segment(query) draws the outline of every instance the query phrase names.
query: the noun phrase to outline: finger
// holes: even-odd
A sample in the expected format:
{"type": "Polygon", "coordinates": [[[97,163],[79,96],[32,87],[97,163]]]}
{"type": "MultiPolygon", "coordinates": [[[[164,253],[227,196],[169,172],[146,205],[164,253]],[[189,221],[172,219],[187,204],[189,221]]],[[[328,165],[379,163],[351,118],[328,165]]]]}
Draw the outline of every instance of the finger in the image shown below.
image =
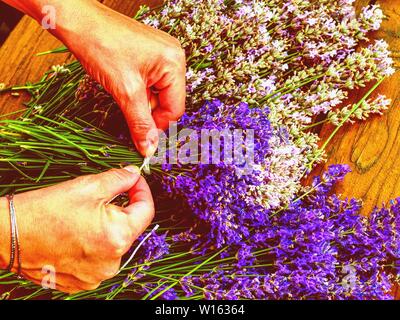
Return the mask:
{"type": "Polygon", "coordinates": [[[103,173],[94,176],[98,185],[97,191],[102,199],[107,201],[111,200],[115,197],[122,193],[127,192],[139,181],[140,177],[140,171],[138,167],[134,166],[129,166],[123,169],[113,169],[103,173]]]}
{"type": "Polygon", "coordinates": [[[111,259],[108,257],[104,258],[99,256],[98,259],[102,263],[96,262],[96,267],[94,272],[92,268],[87,269],[86,271],[79,267],[79,271],[74,274],[67,273],[56,271],[50,278],[47,273],[40,270],[23,268],[22,273],[23,277],[29,279],[29,280],[34,279],[41,282],[45,279],[64,286],[70,286],[87,291],[96,289],[103,281],[113,278],[118,273],[121,262],[121,258],[115,259],[111,259]]]}
{"type": "Polygon", "coordinates": [[[125,117],[133,140],[137,149],[143,156],[148,157],[154,155],[158,144],[158,134],[155,134],[157,127],[152,115],[147,92],[145,85],[141,83],[134,92],[132,92],[128,105],[122,106],[122,109],[125,117]]]}
{"type": "Polygon", "coordinates": [[[170,121],[176,121],[184,114],[185,110],[186,91],[186,87],[185,72],[179,72],[172,81],[170,77],[166,76],[162,79],[154,86],[159,92],[159,105],[153,112],[153,117],[157,127],[163,130],[167,129],[170,121]]]}
{"type": "Polygon", "coordinates": [[[152,195],[149,186],[144,178],[140,177],[138,181],[133,188],[129,191],[130,205],[122,210],[128,215],[129,222],[133,235],[134,239],[144,232],[151,223],[154,217],[154,204],[152,195]]]}
{"type": "MultiPolygon", "coordinates": [[[[66,293],[73,294],[84,291],[88,291],[96,289],[100,284],[93,285],[76,280],[74,277],[68,276],[64,274],[57,274],[57,282],[50,287],[49,285],[48,289],[52,289],[66,293]]],[[[42,282],[43,278],[40,274],[31,276],[32,275],[23,274],[24,278],[38,285],[43,285],[42,282]]]]}
{"type": "Polygon", "coordinates": [[[66,287],[57,284],[55,290],[61,292],[65,293],[69,295],[77,294],[83,291],[85,290],[83,290],[70,287],[66,287]]]}

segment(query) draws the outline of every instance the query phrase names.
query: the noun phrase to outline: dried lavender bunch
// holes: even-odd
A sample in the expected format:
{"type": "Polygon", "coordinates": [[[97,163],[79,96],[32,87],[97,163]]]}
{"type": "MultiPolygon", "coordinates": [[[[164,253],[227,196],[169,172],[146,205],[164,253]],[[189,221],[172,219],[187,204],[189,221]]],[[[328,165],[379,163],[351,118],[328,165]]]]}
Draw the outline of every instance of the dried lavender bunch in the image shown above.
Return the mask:
{"type": "MultiPolygon", "coordinates": [[[[145,23],[169,33],[179,39],[187,54],[188,68],[187,79],[188,109],[194,111],[202,106],[204,101],[216,99],[232,104],[240,102],[269,108],[271,125],[277,128],[286,127],[307,159],[322,159],[323,155],[318,150],[318,136],[306,130],[317,115],[329,115],[332,123],[337,124],[339,119],[332,114],[346,113],[340,106],[346,101],[349,91],[364,86],[374,80],[379,80],[394,73],[393,64],[387,44],[382,39],[368,45],[367,32],[379,29],[384,14],[377,4],[365,7],[357,17],[351,0],[295,1],[283,2],[279,0],[260,1],[252,0],[223,1],[219,0],[209,0],[198,3],[192,0],[171,0],[160,10],[146,13],[146,9],[142,9],[140,18],[145,23]],[[367,47],[359,48],[361,43],[367,43],[367,47]]],[[[385,106],[374,104],[372,113],[384,110],[385,106]]],[[[363,119],[370,112],[366,111],[351,118],[363,119]]],[[[95,87],[85,80],[81,86],[95,87]]]]}
{"type": "MultiPolygon", "coordinates": [[[[363,8],[360,15],[356,16],[352,0],[294,1],[271,0],[267,1],[245,0],[229,1],[209,0],[199,3],[192,0],[173,0],[167,2],[162,10],[145,16],[143,22],[167,32],[179,39],[186,51],[188,59],[188,108],[195,111],[204,101],[217,98],[226,103],[239,102],[268,107],[270,111],[270,121],[274,127],[286,126],[307,159],[321,159],[323,155],[317,151],[318,136],[304,130],[317,115],[341,111],[337,108],[347,99],[349,90],[365,86],[368,82],[391,75],[394,71],[387,44],[382,39],[357,51],[360,42],[368,42],[367,32],[379,29],[384,16],[379,6],[374,5],[363,8]]],[[[366,118],[364,114],[352,118],[366,118]]],[[[374,108],[382,109],[377,104],[374,108]]]]}
{"type": "Polygon", "coordinates": [[[353,123],[356,120],[365,120],[374,114],[377,115],[382,115],[384,111],[388,109],[391,103],[391,100],[382,95],[378,95],[375,99],[369,99],[368,101],[364,101],[358,109],[353,113],[350,113],[354,105],[350,106],[346,106],[338,110],[334,110],[329,112],[327,118],[328,121],[335,125],[339,125],[346,117],[350,118],[346,121],[353,123]]]}
{"type": "MultiPolygon", "coordinates": [[[[243,103],[269,109],[269,119],[275,130],[289,133],[290,139],[300,152],[292,153],[294,175],[281,184],[288,184],[287,192],[291,189],[293,194],[298,191],[300,176],[297,172],[305,172],[324,159],[324,152],[319,147],[319,137],[307,129],[329,121],[339,127],[356,119],[365,119],[371,114],[380,114],[391,102],[383,97],[364,102],[353,111],[353,106],[342,106],[350,90],[365,86],[369,82],[391,75],[394,71],[387,44],[381,40],[358,49],[360,42],[368,42],[367,33],[380,27],[384,15],[377,5],[365,7],[357,17],[351,0],[327,1],[231,1],[209,0],[196,4],[191,0],[169,0],[161,10],[149,12],[143,9],[141,18],[143,22],[167,32],[178,38],[186,50],[188,63],[187,82],[189,114],[199,109],[205,101],[217,98],[228,104],[243,103]],[[327,118],[314,124],[313,119],[322,114],[327,118]]],[[[78,88],[77,97],[83,101],[93,101],[93,96],[103,96],[102,89],[85,77],[78,88]],[[94,86],[97,92],[91,92],[94,86]]],[[[276,165],[275,177],[281,177],[285,173],[276,165]]],[[[113,110],[110,104],[105,104],[108,110],[113,110]]]]}
{"type": "Polygon", "coordinates": [[[261,214],[260,208],[273,210],[289,203],[292,198],[299,190],[300,185],[290,183],[294,180],[299,180],[303,172],[299,170],[296,164],[300,150],[293,144],[288,133],[282,130],[278,131],[273,129],[268,118],[268,109],[251,108],[245,103],[241,103],[237,106],[227,105],[218,100],[214,100],[190,115],[185,115],[179,123],[183,128],[193,130],[200,133],[204,129],[215,130],[219,132],[242,129],[244,134],[251,130],[255,131],[251,143],[254,147],[252,151],[252,159],[246,159],[250,150],[249,142],[244,142],[245,150],[239,150],[240,157],[227,156],[226,144],[229,152],[232,146],[224,139],[219,137],[221,144],[217,146],[220,160],[212,165],[213,145],[209,146],[211,152],[207,155],[207,159],[202,158],[202,162],[194,165],[185,165],[178,157],[178,165],[166,164],[162,166],[165,171],[174,170],[178,172],[186,168],[185,174],[176,176],[165,176],[163,180],[169,194],[182,197],[189,205],[194,214],[205,222],[207,226],[211,228],[209,237],[215,241],[214,245],[221,247],[226,244],[237,244],[245,240],[253,228],[263,228],[269,219],[268,210],[261,214]]]}

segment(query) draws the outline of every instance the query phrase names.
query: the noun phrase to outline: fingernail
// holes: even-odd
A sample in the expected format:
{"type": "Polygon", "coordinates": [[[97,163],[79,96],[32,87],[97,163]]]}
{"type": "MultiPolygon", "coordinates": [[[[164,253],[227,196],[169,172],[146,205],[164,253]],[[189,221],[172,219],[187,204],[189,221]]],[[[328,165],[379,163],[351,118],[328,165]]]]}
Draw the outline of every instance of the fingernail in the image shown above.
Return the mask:
{"type": "Polygon", "coordinates": [[[154,140],[152,139],[150,140],[139,142],[139,146],[142,151],[143,151],[145,156],[148,157],[152,157],[155,153],[157,149],[158,145],[156,141],[152,141],[154,140]]]}
{"type": "Polygon", "coordinates": [[[151,140],[153,141],[149,141],[149,146],[147,154],[147,157],[152,157],[156,153],[158,146],[158,140],[151,140]]]}
{"type": "Polygon", "coordinates": [[[139,167],[135,166],[128,166],[123,169],[126,170],[132,173],[136,174],[140,174],[140,170],[139,167]]]}

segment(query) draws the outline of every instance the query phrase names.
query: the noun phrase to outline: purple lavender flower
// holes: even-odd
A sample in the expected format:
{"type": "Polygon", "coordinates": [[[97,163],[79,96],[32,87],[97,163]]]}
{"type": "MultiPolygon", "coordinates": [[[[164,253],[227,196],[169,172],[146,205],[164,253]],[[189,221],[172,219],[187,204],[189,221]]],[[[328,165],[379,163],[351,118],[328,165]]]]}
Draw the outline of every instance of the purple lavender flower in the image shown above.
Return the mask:
{"type": "MultiPolygon", "coordinates": [[[[146,241],[143,245],[142,250],[145,252],[141,256],[144,261],[155,261],[161,258],[165,255],[169,253],[170,248],[170,244],[166,241],[167,233],[159,235],[160,234],[153,233],[146,241]]],[[[147,234],[143,234],[138,239],[140,242],[147,234]]]]}
{"type": "MultiPolygon", "coordinates": [[[[195,294],[192,285],[204,288],[204,298],[211,299],[391,299],[391,284],[399,276],[400,246],[400,237],[398,233],[400,226],[400,199],[392,201],[389,208],[375,209],[370,218],[360,215],[361,202],[354,199],[342,199],[330,194],[331,188],[340,181],[349,170],[348,166],[334,164],[320,178],[316,178],[315,190],[300,200],[292,202],[288,209],[281,212],[266,220],[262,228],[253,228],[246,233],[246,240],[230,244],[228,251],[223,257],[236,257],[230,263],[222,262],[211,271],[200,276],[192,276],[182,282],[182,289],[188,297],[195,294]]],[[[204,237],[193,240],[199,247],[204,237]]],[[[271,213],[260,208],[259,215],[271,213]]],[[[256,225],[255,221],[246,223],[256,225]]],[[[259,220],[255,216],[248,218],[259,220]]]]}
{"type": "MultiPolygon", "coordinates": [[[[158,294],[166,289],[167,286],[164,285],[157,288],[158,285],[156,284],[149,284],[145,290],[146,292],[147,293],[151,291],[150,298],[157,295],[158,294]]],[[[171,288],[162,293],[161,298],[161,299],[166,300],[175,300],[179,297],[178,296],[174,288],[171,288]]]]}
{"type": "MultiPolygon", "coordinates": [[[[229,163],[221,162],[217,164],[199,164],[191,167],[190,173],[173,178],[165,178],[164,183],[169,191],[184,198],[192,209],[197,217],[206,222],[211,229],[210,234],[216,241],[218,247],[228,244],[239,243],[248,237],[251,228],[264,226],[269,217],[262,211],[262,207],[253,200],[249,194],[251,188],[255,188],[265,182],[260,180],[261,170],[254,167],[250,174],[240,176],[236,173],[244,165],[240,163],[229,163]]],[[[247,104],[242,103],[237,106],[225,106],[220,101],[216,100],[205,104],[198,112],[183,117],[180,123],[182,127],[196,130],[211,129],[222,131],[228,129],[254,130],[254,164],[262,164],[270,151],[268,143],[273,131],[268,120],[266,111],[256,108],[251,109],[247,104]]],[[[224,146],[225,140],[221,139],[221,156],[224,160],[224,146]]],[[[170,167],[164,166],[165,171],[170,167]]],[[[178,164],[178,168],[183,166],[178,164]]]]}

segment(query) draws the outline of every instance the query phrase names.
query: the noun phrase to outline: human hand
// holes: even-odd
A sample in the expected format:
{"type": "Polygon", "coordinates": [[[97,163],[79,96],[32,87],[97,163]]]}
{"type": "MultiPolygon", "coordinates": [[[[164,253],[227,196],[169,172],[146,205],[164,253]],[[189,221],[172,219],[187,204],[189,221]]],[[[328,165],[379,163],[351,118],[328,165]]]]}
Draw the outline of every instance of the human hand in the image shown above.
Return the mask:
{"type": "MultiPolygon", "coordinates": [[[[61,16],[58,27],[54,32],[69,48],[80,61],[89,74],[105,88],[114,98],[119,105],[126,118],[132,137],[139,152],[144,156],[152,156],[156,150],[158,143],[158,132],[156,128],[164,130],[168,128],[169,122],[178,120],[184,112],[185,106],[185,77],[186,69],[185,54],[178,41],[166,33],[145,25],[112,10],[95,1],[82,1],[78,11],[74,15],[61,12],[61,16]]],[[[63,9],[68,12],[68,7],[63,9]]]]}
{"type": "Polygon", "coordinates": [[[88,73],[110,93],[119,105],[126,118],[133,140],[139,152],[144,156],[152,156],[156,150],[158,143],[158,129],[164,130],[168,128],[169,122],[178,120],[185,110],[185,86],[186,67],[185,54],[178,41],[166,33],[145,25],[112,10],[95,0],[2,0],[35,18],[40,24],[44,16],[43,10],[44,6],[54,8],[55,16],[55,29],[49,30],[65,44],[80,61],[88,73]]]}
{"type": "MultiPolygon", "coordinates": [[[[101,282],[114,276],[118,272],[121,262],[121,258],[129,249],[134,241],[150,224],[155,214],[151,192],[148,185],[135,166],[119,170],[115,169],[101,174],[85,176],[51,187],[16,195],[14,199],[21,247],[22,277],[40,285],[43,278],[42,267],[52,266],[56,272],[56,290],[71,293],[98,288],[101,282]],[[123,208],[107,203],[112,199],[122,192],[129,192],[130,205],[123,208]]],[[[7,202],[3,197],[0,201],[0,233],[2,237],[0,244],[0,267],[5,268],[9,262],[10,252],[10,238],[7,202]]],[[[14,271],[18,268],[15,262],[14,271]]]]}

